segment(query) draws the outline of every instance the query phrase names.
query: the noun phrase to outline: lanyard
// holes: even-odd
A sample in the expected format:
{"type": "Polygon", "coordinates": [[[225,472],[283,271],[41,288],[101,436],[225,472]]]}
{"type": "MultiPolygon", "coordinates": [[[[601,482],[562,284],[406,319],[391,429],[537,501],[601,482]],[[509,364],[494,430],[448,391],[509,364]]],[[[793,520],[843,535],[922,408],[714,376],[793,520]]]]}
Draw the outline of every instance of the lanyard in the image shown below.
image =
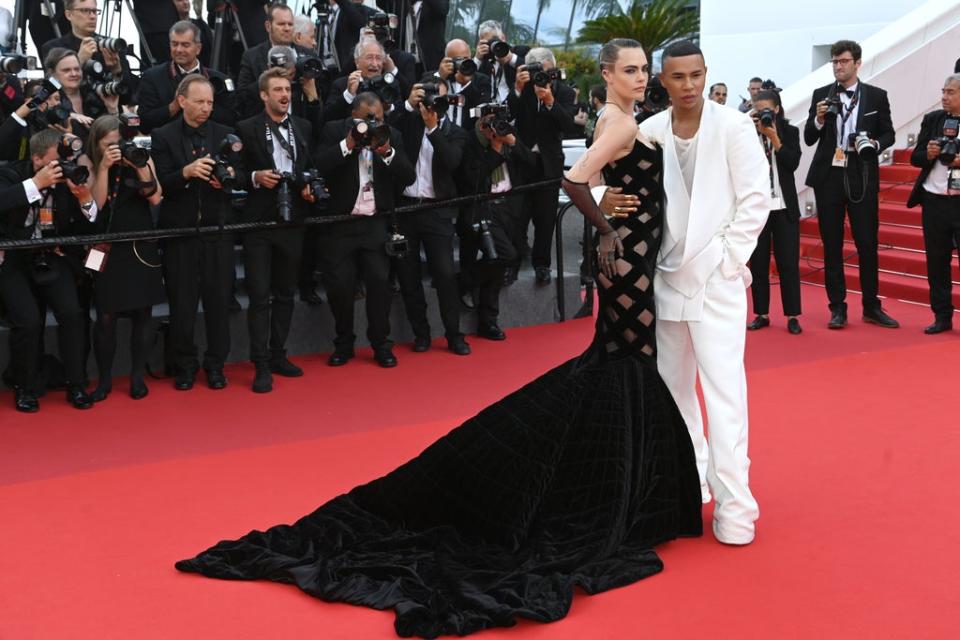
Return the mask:
{"type": "Polygon", "coordinates": [[[769,177],[771,193],[771,197],[776,198],[776,190],[774,170],[774,166],[775,156],[772,144],[766,137],[761,135],[761,142],[768,161],[769,177]]]}
{"type": "Polygon", "coordinates": [[[288,127],[289,142],[280,132],[278,124],[268,117],[266,132],[266,138],[271,148],[271,156],[275,149],[274,142],[273,130],[277,129],[277,140],[284,151],[290,160],[291,164],[295,164],[295,155],[293,147],[294,143],[293,125],[291,120],[287,119],[288,127]]]}
{"type": "MultiPolygon", "coordinates": [[[[838,140],[838,147],[846,148],[847,145],[846,140],[846,125],[859,101],[861,87],[858,85],[857,91],[851,100],[849,107],[847,109],[845,114],[843,114],[844,110],[842,100],[841,101],[840,138],[838,140]]],[[[854,129],[857,123],[853,123],[853,127],[854,129]]]]}

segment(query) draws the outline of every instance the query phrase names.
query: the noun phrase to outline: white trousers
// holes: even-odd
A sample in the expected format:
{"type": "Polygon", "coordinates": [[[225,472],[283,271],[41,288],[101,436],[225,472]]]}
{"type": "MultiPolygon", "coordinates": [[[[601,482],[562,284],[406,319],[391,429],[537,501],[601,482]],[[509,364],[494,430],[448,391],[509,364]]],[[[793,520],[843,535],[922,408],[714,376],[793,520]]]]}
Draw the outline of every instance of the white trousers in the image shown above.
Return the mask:
{"type": "Polygon", "coordinates": [[[744,542],[752,541],[759,508],[749,488],[748,410],[744,355],[747,309],[746,291],[742,279],[726,280],[715,274],[707,283],[699,321],[657,321],[656,330],[659,373],[673,396],[689,430],[694,448],[704,501],[709,501],[708,486],[715,498],[714,530],[723,541],[744,542]],[[696,390],[698,373],[703,392],[709,428],[709,440],[704,435],[704,423],[696,390]]]}

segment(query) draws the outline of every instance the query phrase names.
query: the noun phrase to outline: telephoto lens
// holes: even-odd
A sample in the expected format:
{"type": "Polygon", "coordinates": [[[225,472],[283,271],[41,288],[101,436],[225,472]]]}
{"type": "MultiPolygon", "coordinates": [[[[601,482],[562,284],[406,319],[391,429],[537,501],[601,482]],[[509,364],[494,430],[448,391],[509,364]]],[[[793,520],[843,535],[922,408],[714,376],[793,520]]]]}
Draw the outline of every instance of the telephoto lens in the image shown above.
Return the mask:
{"type": "Polygon", "coordinates": [[[129,86],[122,80],[114,80],[116,81],[103,82],[93,85],[94,91],[100,95],[106,97],[111,96],[124,97],[129,94],[129,86]]]}
{"type": "Polygon", "coordinates": [[[284,174],[281,179],[277,191],[277,205],[278,215],[281,221],[288,223],[292,221],[293,217],[292,211],[293,209],[292,196],[290,187],[291,177],[289,174],[284,174]]]}
{"type": "Polygon", "coordinates": [[[106,70],[104,66],[100,61],[93,59],[88,59],[82,66],[82,70],[84,77],[91,81],[96,80],[105,80],[106,70]]]}
{"type": "Polygon", "coordinates": [[[511,50],[511,44],[495,38],[489,41],[488,44],[490,48],[490,56],[497,58],[502,58],[510,54],[511,50]]]}
{"type": "Polygon", "coordinates": [[[113,52],[122,54],[126,52],[128,47],[126,41],[121,38],[112,38],[100,36],[95,36],[94,38],[100,48],[112,51],[113,52]]]}
{"type": "Polygon", "coordinates": [[[489,221],[482,219],[473,225],[474,231],[480,235],[482,252],[487,260],[492,261],[499,259],[495,244],[490,229],[489,221]]]}
{"type": "Polygon", "coordinates": [[[454,72],[462,75],[466,77],[472,77],[478,70],[477,64],[473,59],[464,57],[453,58],[453,64],[454,72]]]}
{"type": "Polygon", "coordinates": [[[14,74],[19,73],[25,69],[33,70],[37,68],[37,63],[36,58],[15,54],[0,54],[0,71],[7,73],[14,74]]]}

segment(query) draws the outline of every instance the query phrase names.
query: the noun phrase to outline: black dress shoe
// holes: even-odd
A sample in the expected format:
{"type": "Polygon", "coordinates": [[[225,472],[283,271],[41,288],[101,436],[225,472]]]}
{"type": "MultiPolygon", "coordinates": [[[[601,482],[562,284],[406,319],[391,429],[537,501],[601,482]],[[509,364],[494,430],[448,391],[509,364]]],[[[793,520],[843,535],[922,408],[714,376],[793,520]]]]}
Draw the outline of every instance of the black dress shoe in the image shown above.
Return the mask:
{"type": "Polygon", "coordinates": [[[91,399],[95,402],[100,402],[106,399],[112,390],[112,383],[109,382],[105,383],[101,381],[90,395],[91,399]]]}
{"type": "Polygon", "coordinates": [[[137,379],[131,378],[129,394],[132,399],[137,400],[143,399],[149,394],[149,390],[143,379],[137,379]]]}
{"type": "Polygon", "coordinates": [[[508,267],[504,273],[504,285],[507,286],[511,285],[518,280],[518,269],[513,267],[508,267]]]}
{"type": "Polygon", "coordinates": [[[412,351],[420,353],[425,352],[429,350],[431,346],[431,338],[428,336],[419,336],[415,338],[412,347],[412,351]]]}
{"type": "Polygon", "coordinates": [[[275,359],[270,362],[270,372],[285,377],[302,377],[304,372],[301,368],[294,364],[284,356],[283,358],[275,359]]]}
{"type": "Polygon", "coordinates": [[[192,370],[178,370],[175,377],[174,384],[174,388],[179,391],[185,391],[193,388],[195,380],[195,372],[192,370]]]}
{"type": "Polygon", "coordinates": [[[894,319],[883,311],[881,308],[871,310],[864,310],[862,318],[864,322],[877,325],[886,328],[899,328],[899,323],[894,319]]]}
{"type": "Polygon", "coordinates": [[[747,329],[752,331],[761,329],[770,326],[770,321],[768,317],[764,316],[758,315],[752,322],[747,325],[747,329]]]}
{"type": "Polygon", "coordinates": [[[21,389],[17,389],[15,392],[15,409],[20,412],[29,413],[35,413],[39,411],[39,402],[36,396],[31,392],[21,389]]]}
{"type": "Polygon", "coordinates": [[[550,268],[546,267],[535,267],[535,280],[538,285],[544,285],[550,283],[551,279],[551,272],[550,268]]]}
{"type": "Polygon", "coordinates": [[[311,288],[301,288],[299,295],[301,301],[311,305],[318,305],[323,304],[323,299],[315,289],[311,288]]]}
{"type": "Polygon", "coordinates": [[[952,323],[950,320],[937,318],[935,322],[924,329],[924,334],[931,335],[938,334],[943,332],[952,331],[952,323]]]}
{"type": "Polygon", "coordinates": [[[471,354],[471,349],[469,345],[462,336],[461,337],[451,338],[448,339],[448,350],[457,355],[464,356],[471,354]]]}
{"type": "Polygon", "coordinates": [[[505,334],[498,325],[491,323],[492,324],[481,325],[478,327],[477,336],[487,339],[497,341],[501,341],[507,339],[505,334]]]}
{"type": "Polygon", "coordinates": [[[206,370],[206,375],[208,387],[211,389],[216,390],[224,389],[227,385],[227,380],[221,368],[211,369],[206,370]]]}
{"type": "Polygon", "coordinates": [[[832,312],[830,321],[828,323],[828,329],[843,329],[847,324],[847,314],[845,309],[837,309],[832,312]]]}
{"type": "Polygon", "coordinates": [[[352,348],[350,349],[337,349],[331,355],[328,360],[328,366],[343,366],[356,355],[352,348]]]}
{"type": "Polygon", "coordinates": [[[83,410],[91,408],[94,404],[93,400],[80,385],[70,385],[66,392],[66,398],[74,408],[83,410]]]}
{"type": "Polygon", "coordinates": [[[255,364],[255,377],[252,386],[253,393],[267,393],[272,391],[272,384],[273,380],[270,368],[267,363],[259,362],[255,364]]]}
{"type": "Polygon", "coordinates": [[[798,335],[802,333],[802,329],[800,324],[797,318],[789,318],[787,325],[787,329],[789,333],[794,335],[798,335]]]}
{"type": "Polygon", "coordinates": [[[382,347],[374,350],[374,359],[382,368],[392,368],[397,366],[397,360],[390,348],[382,347]]]}

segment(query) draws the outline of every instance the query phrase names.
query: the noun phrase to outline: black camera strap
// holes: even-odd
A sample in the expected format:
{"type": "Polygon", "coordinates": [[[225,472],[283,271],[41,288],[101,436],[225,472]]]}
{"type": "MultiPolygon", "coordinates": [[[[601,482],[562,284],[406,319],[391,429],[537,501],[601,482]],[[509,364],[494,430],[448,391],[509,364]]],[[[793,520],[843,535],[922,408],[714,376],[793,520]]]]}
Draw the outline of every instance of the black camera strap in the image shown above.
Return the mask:
{"type": "Polygon", "coordinates": [[[768,163],[771,198],[776,198],[775,172],[774,173],[775,151],[772,142],[763,135],[761,133],[761,140],[768,163]]]}
{"type": "MultiPolygon", "coordinates": [[[[844,109],[842,98],[840,101],[840,109],[841,113],[840,120],[840,129],[838,141],[838,147],[847,148],[847,137],[846,126],[859,102],[860,94],[862,89],[859,83],[857,90],[851,100],[848,108],[844,109]]],[[[854,130],[857,124],[854,122],[854,130]]]]}
{"type": "Polygon", "coordinates": [[[287,121],[286,119],[289,139],[283,135],[278,124],[271,118],[267,117],[266,137],[267,141],[270,145],[271,155],[275,149],[274,142],[274,131],[276,135],[277,142],[290,159],[292,165],[296,165],[295,142],[295,136],[292,118],[288,116],[287,121]]]}

